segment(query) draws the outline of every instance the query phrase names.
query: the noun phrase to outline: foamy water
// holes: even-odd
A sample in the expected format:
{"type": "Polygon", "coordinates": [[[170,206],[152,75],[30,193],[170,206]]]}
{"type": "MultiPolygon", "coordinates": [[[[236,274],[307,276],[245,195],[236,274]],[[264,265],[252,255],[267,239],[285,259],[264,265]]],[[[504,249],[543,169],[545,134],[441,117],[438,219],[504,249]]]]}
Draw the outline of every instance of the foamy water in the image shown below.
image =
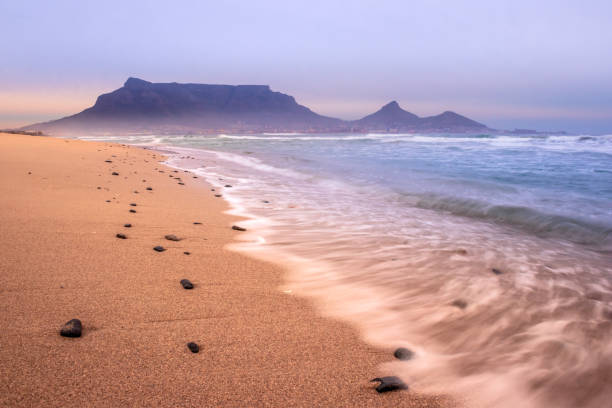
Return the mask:
{"type": "Polygon", "coordinates": [[[221,135],[213,137],[153,137],[119,141],[160,145],[177,153],[169,158],[169,165],[194,171],[215,186],[232,205],[234,213],[252,218],[242,224],[250,229],[236,249],[290,266],[285,292],[312,296],[323,312],[357,324],[368,342],[385,347],[408,347],[416,353],[411,361],[389,361],[385,369],[404,378],[415,390],[453,393],[469,401],[468,405],[488,407],[604,407],[612,397],[612,143],[612,137],[571,136],[411,135],[221,135]]]}

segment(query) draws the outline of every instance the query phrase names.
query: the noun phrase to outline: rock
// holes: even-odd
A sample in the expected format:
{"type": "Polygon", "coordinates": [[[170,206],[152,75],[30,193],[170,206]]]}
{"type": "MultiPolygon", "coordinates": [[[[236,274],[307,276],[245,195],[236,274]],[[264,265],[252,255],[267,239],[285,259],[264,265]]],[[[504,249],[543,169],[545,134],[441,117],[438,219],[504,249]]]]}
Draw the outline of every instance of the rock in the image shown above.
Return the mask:
{"type": "Polygon", "coordinates": [[[238,231],[246,231],[246,229],[242,227],[234,225],[233,227],[232,225],[232,229],[238,231]]]}
{"type": "Polygon", "coordinates": [[[215,197],[222,197],[222,195],[220,194],[215,194],[215,197]]]}
{"type": "Polygon", "coordinates": [[[395,350],[394,355],[397,359],[407,361],[405,360],[410,360],[414,356],[414,352],[406,348],[399,348],[395,350]]]}
{"type": "Polygon", "coordinates": [[[136,210],[132,209],[130,209],[129,212],[132,213],[136,213],[136,210]]]}
{"type": "Polygon", "coordinates": [[[198,353],[199,351],[199,345],[193,342],[188,342],[187,345],[188,349],[193,353],[198,353]]]}
{"type": "Polygon", "coordinates": [[[133,207],[137,206],[137,204],[135,203],[130,203],[129,205],[133,207]]]}
{"type": "Polygon", "coordinates": [[[131,228],[132,226],[132,224],[128,223],[124,224],[124,227],[127,228],[131,228]]]}
{"type": "Polygon", "coordinates": [[[183,287],[185,289],[189,290],[194,288],[194,285],[187,279],[182,279],[180,282],[180,283],[183,287]]]}
{"type": "Polygon", "coordinates": [[[200,225],[203,223],[199,222],[193,222],[194,225],[200,225]]]}
{"type": "Polygon", "coordinates": [[[465,309],[467,307],[467,303],[466,301],[461,299],[457,299],[451,303],[451,305],[461,309],[465,309]]]}
{"type": "Polygon", "coordinates": [[[102,188],[98,186],[97,189],[100,190],[102,188]]]}
{"type": "Polygon", "coordinates": [[[496,275],[501,275],[503,272],[501,270],[494,268],[493,267],[491,271],[496,275]]]}
{"type": "Polygon", "coordinates": [[[110,200],[106,200],[107,203],[110,203],[112,201],[110,200]]]}
{"type": "Polygon", "coordinates": [[[154,190],[150,187],[146,187],[146,190],[150,191],[154,190]]]}
{"type": "Polygon", "coordinates": [[[191,253],[187,251],[185,251],[184,254],[186,255],[190,255],[191,253]]]}
{"type": "Polygon", "coordinates": [[[162,252],[166,250],[164,247],[160,246],[155,246],[153,249],[158,252],[162,252]]]}
{"type": "Polygon", "coordinates": [[[230,188],[233,186],[228,184],[227,184],[223,187],[230,188]]]}
{"type": "Polygon", "coordinates": [[[211,191],[215,191],[215,189],[213,188],[211,188],[211,191]]]}
{"type": "Polygon", "coordinates": [[[267,200],[262,200],[262,202],[268,204],[266,203],[271,203],[267,200]]]}
{"type": "Polygon", "coordinates": [[[138,194],[139,193],[136,189],[133,193],[138,194]]]}
{"type": "Polygon", "coordinates": [[[198,176],[192,176],[192,178],[198,178],[198,176]]]}
{"type": "Polygon", "coordinates": [[[112,161],[110,160],[105,160],[106,163],[112,163],[112,161]]]}
{"type": "Polygon", "coordinates": [[[181,182],[177,183],[180,185],[184,185],[185,184],[181,182]]]}
{"type": "Polygon", "coordinates": [[[170,234],[167,235],[166,234],[164,238],[167,240],[174,241],[180,241],[181,239],[182,238],[178,238],[176,235],[170,234]]]}
{"type": "Polygon", "coordinates": [[[114,176],[118,176],[120,174],[117,172],[112,172],[113,177],[114,176]]]}
{"type": "Polygon", "coordinates": [[[72,319],[63,325],[60,331],[60,335],[64,337],[69,337],[73,338],[80,337],[82,333],[82,322],[78,319],[72,319]]]}
{"type": "Polygon", "coordinates": [[[374,378],[369,382],[378,382],[380,383],[376,388],[377,393],[382,393],[397,390],[407,390],[408,386],[399,378],[395,376],[386,376],[388,377],[374,378]]]}
{"type": "Polygon", "coordinates": [[[127,236],[121,233],[117,233],[116,236],[117,238],[122,239],[127,239],[127,236]]]}

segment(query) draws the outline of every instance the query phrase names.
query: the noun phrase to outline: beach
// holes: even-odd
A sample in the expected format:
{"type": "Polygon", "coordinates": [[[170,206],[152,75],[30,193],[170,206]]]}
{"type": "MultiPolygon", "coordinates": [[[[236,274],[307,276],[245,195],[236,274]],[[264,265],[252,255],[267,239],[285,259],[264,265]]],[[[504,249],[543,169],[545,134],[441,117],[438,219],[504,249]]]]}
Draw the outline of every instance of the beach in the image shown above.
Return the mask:
{"type": "Polygon", "coordinates": [[[287,270],[227,249],[242,233],[231,228],[243,219],[225,214],[229,205],[200,177],[165,166],[159,152],[126,145],[42,137],[0,134],[0,223],[3,240],[0,249],[0,315],[4,329],[0,335],[0,405],[8,407],[135,406],[183,407],[222,406],[327,406],[342,407],[371,406],[440,407],[455,406],[448,397],[420,395],[411,390],[378,394],[369,379],[396,374],[383,364],[393,360],[394,345],[379,349],[365,343],[355,327],[320,315],[310,301],[281,290],[287,270]],[[81,338],[63,338],[58,333],[64,323],[76,317],[84,323],[81,338]],[[196,287],[186,291],[178,281],[188,278],[196,287]],[[192,353],[186,346],[189,341],[200,345],[200,353],[192,353]],[[164,239],[167,234],[178,236],[179,242],[164,239]],[[154,246],[164,246],[165,252],[154,252],[154,246]]]}

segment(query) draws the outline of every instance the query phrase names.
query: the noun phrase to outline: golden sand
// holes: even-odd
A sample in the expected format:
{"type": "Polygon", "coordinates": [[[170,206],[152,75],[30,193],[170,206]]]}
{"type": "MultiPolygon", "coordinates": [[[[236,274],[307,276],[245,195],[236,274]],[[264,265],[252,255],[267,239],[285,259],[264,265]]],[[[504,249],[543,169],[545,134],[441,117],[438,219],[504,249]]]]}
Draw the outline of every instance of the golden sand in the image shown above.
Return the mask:
{"type": "Polygon", "coordinates": [[[222,214],[228,205],[214,194],[202,179],[163,166],[161,154],[130,146],[39,137],[0,134],[0,322],[0,407],[152,406],[159,407],[273,406],[388,407],[438,407],[449,403],[443,398],[416,395],[413,391],[377,394],[369,379],[394,373],[380,371],[380,364],[393,358],[390,350],[378,350],[363,343],[355,330],[345,324],[318,316],[309,302],[278,290],[282,282],[283,269],[224,249],[240,233],[230,228],[241,220],[222,214]],[[72,317],[83,321],[83,337],[61,338],[59,328],[72,317]],[[178,282],[185,277],[195,284],[194,290],[184,290],[178,282]],[[200,353],[192,354],[186,346],[189,341],[200,344],[200,353]],[[176,242],[163,239],[169,233],[185,239],[176,242]],[[163,253],[152,251],[157,244],[168,249],[163,253]],[[128,239],[116,239],[117,232],[125,234],[128,239]],[[171,175],[183,178],[182,186],[171,175]]]}

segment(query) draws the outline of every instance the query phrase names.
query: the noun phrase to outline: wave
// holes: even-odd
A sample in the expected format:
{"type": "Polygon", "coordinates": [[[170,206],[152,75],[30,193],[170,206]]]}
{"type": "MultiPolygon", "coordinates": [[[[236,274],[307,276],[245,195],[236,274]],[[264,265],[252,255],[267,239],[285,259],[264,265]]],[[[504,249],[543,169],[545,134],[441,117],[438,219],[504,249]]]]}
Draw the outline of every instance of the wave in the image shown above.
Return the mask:
{"type": "Polygon", "coordinates": [[[507,205],[495,205],[475,200],[451,197],[444,197],[433,195],[426,195],[417,201],[416,206],[420,208],[448,212],[454,215],[481,219],[516,227],[540,237],[562,239],[578,244],[591,246],[606,250],[612,249],[612,225],[595,224],[584,220],[561,215],[545,213],[528,207],[507,205]]]}

